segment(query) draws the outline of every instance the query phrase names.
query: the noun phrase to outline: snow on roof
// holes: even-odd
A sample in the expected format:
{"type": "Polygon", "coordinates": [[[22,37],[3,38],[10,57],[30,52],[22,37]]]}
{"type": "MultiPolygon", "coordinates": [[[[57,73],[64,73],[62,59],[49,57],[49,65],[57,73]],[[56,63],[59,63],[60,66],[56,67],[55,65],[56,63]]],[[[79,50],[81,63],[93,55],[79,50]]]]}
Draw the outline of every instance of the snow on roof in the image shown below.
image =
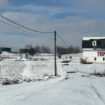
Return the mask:
{"type": "Polygon", "coordinates": [[[87,40],[94,39],[105,39],[105,37],[83,37],[83,40],[87,40]]]}

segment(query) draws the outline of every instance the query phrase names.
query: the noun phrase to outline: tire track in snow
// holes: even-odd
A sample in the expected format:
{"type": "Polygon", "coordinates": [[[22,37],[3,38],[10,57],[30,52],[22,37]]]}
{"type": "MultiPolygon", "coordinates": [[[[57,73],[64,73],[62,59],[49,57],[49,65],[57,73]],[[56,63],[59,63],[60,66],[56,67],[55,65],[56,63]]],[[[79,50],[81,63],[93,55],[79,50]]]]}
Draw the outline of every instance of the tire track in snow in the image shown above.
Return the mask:
{"type": "Polygon", "coordinates": [[[90,85],[94,92],[103,104],[104,105],[105,105],[105,102],[103,98],[96,88],[93,84],[90,84],[90,85]]]}

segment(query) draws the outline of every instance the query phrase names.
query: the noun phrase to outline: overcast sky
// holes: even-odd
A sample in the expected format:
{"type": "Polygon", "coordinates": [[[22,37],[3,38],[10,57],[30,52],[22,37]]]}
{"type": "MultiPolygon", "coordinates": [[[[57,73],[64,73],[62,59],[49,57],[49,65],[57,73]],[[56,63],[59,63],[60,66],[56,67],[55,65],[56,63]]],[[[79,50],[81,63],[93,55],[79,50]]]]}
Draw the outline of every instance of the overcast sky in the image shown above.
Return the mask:
{"type": "MultiPolygon", "coordinates": [[[[0,0],[0,14],[18,23],[37,30],[44,31],[52,31],[56,30],[59,34],[66,42],[68,45],[72,45],[81,47],[81,41],[83,36],[104,36],[105,34],[105,0],[0,0]]],[[[25,46],[27,44],[31,44],[35,45],[40,44],[51,46],[53,47],[53,35],[51,34],[45,35],[47,34],[32,33],[30,34],[27,32],[28,35],[32,35],[30,37],[26,37],[26,35],[24,34],[19,33],[14,30],[13,32],[12,29],[6,25],[0,22],[0,46],[7,46],[18,49],[17,48],[25,46]]],[[[58,44],[62,46],[63,44],[58,38],[58,44]]],[[[0,20],[5,21],[4,19],[0,18],[0,20]]]]}

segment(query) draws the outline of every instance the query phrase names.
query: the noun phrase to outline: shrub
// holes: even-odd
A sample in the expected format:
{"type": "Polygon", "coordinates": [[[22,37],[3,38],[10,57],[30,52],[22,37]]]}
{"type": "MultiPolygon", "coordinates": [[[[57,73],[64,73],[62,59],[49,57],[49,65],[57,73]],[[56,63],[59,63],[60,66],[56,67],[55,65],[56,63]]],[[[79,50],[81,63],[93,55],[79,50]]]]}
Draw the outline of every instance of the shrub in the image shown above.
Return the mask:
{"type": "Polygon", "coordinates": [[[84,64],[88,64],[87,63],[86,59],[81,58],[80,61],[80,63],[84,64]]]}
{"type": "Polygon", "coordinates": [[[90,74],[93,75],[101,77],[105,77],[105,71],[101,72],[96,72],[96,71],[93,73],[90,74]]]}

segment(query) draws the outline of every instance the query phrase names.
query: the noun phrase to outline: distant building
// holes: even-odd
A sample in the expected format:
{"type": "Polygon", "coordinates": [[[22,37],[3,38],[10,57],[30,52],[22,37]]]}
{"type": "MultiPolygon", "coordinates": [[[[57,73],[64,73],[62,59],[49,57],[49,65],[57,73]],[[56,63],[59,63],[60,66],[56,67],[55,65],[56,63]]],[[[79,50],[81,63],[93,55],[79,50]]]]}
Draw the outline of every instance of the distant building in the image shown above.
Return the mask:
{"type": "Polygon", "coordinates": [[[11,48],[4,47],[0,47],[0,52],[11,52],[11,48]]]}
{"type": "Polygon", "coordinates": [[[83,57],[86,61],[87,62],[104,62],[105,64],[105,37],[83,37],[82,44],[83,53],[83,57]]]}

